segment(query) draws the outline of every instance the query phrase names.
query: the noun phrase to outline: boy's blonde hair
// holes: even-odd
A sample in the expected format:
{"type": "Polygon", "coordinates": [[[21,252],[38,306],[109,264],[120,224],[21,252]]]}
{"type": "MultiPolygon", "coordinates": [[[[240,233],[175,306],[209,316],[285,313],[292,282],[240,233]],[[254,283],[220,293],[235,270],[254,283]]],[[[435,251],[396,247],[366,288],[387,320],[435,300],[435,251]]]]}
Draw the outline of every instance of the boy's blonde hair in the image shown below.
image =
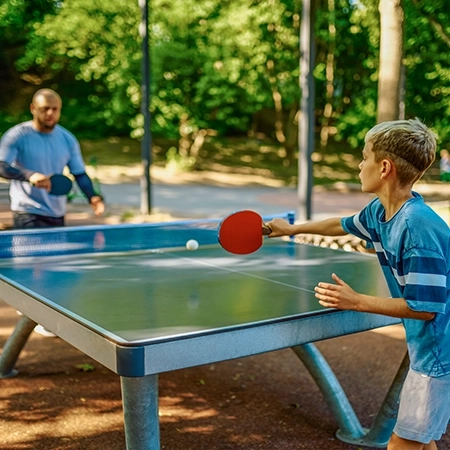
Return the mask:
{"type": "Polygon", "coordinates": [[[376,125],[366,134],[365,143],[372,143],[372,150],[375,154],[375,161],[378,162],[385,158],[391,159],[397,169],[397,176],[401,184],[413,183],[419,179],[435,159],[436,153],[436,135],[422,123],[418,118],[408,120],[400,120],[384,122],[376,125]]]}

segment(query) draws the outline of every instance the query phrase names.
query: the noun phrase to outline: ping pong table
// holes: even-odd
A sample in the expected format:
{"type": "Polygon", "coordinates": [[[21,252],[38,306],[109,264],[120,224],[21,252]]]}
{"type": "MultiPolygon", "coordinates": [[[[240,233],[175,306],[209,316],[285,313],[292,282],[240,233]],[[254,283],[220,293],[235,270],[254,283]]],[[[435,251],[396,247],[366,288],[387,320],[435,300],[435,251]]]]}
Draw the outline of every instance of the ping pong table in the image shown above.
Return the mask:
{"type": "Polygon", "coordinates": [[[361,254],[299,244],[291,240],[267,239],[261,250],[251,255],[230,255],[217,244],[217,219],[132,225],[71,227],[57,229],[9,231],[0,233],[0,299],[23,313],[0,355],[0,378],[17,375],[14,367],[21,351],[37,322],[120,376],[122,396],[126,445],[127,450],[160,450],[158,409],[158,374],[169,371],[258,354],[291,347],[306,366],[322,391],[340,426],[337,435],[343,441],[363,445],[384,446],[392,430],[396,414],[396,402],[408,361],[402,363],[372,428],[368,430],[362,427],[332,370],[313,342],[397,323],[396,319],[370,314],[322,308],[315,299],[313,289],[317,282],[325,280],[335,271],[357,290],[376,295],[389,295],[375,257],[361,254]],[[193,253],[185,248],[187,239],[196,239],[201,246],[193,253]]]}

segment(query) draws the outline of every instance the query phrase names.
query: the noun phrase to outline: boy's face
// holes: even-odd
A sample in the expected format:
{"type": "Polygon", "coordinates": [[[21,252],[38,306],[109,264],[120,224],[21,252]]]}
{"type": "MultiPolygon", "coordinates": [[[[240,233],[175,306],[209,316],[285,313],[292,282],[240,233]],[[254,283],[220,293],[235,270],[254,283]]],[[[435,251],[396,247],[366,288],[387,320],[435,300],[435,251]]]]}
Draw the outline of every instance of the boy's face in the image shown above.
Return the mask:
{"type": "Polygon", "coordinates": [[[363,159],[359,165],[360,172],[359,177],[361,181],[361,188],[363,192],[372,193],[376,193],[381,184],[380,169],[381,171],[381,162],[375,162],[375,154],[372,150],[372,143],[368,142],[365,146],[362,152],[363,159]]]}

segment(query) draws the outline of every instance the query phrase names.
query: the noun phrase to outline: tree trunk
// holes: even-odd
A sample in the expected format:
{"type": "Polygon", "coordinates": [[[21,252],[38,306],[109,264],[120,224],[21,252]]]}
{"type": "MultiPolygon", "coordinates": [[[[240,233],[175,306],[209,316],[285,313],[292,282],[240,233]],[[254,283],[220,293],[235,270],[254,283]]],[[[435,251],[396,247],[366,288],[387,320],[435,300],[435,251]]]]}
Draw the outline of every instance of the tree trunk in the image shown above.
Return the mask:
{"type": "Polygon", "coordinates": [[[403,50],[403,20],[404,16],[401,0],[380,0],[379,6],[381,30],[380,35],[380,61],[378,91],[378,110],[377,123],[398,119],[400,110],[400,93],[401,73],[403,50]]]}
{"type": "Polygon", "coordinates": [[[283,114],[282,97],[277,85],[277,81],[275,72],[274,61],[269,59],[266,64],[268,71],[268,77],[272,92],[272,96],[274,104],[275,118],[275,132],[277,141],[281,144],[284,144],[286,140],[283,127],[283,114]]]}
{"type": "Polygon", "coordinates": [[[326,104],[324,110],[324,114],[320,136],[320,143],[321,147],[326,147],[327,145],[330,132],[330,124],[333,111],[334,81],[334,68],[335,64],[334,57],[336,46],[336,37],[335,14],[335,0],[328,0],[329,19],[328,23],[329,39],[326,67],[326,104]]]}

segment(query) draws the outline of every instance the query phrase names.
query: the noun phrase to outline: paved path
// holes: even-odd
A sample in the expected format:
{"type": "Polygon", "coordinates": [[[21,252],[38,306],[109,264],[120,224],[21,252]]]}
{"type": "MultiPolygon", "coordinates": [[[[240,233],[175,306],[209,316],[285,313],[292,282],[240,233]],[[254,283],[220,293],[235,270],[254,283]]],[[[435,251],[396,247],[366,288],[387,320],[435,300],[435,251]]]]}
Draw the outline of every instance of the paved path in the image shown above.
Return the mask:
{"type": "MultiPolygon", "coordinates": [[[[183,218],[210,218],[223,217],[236,210],[249,209],[255,210],[264,215],[269,215],[294,211],[297,217],[299,208],[297,191],[295,187],[245,186],[218,186],[203,184],[168,184],[157,182],[151,185],[151,199],[152,213],[169,217],[160,220],[170,220],[170,217],[183,218]]],[[[358,186],[343,186],[341,190],[327,190],[320,187],[314,187],[312,202],[312,220],[318,220],[328,217],[350,215],[362,209],[374,196],[360,192],[358,186]]],[[[139,216],[141,191],[138,181],[129,183],[103,184],[101,186],[107,205],[107,223],[117,223],[123,220],[122,215],[139,216]]],[[[102,223],[100,219],[94,217],[84,198],[77,198],[68,208],[67,221],[69,225],[75,225],[89,223],[102,223]]],[[[10,225],[11,219],[7,197],[0,197],[0,223],[4,226],[10,225]]],[[[424,185],[418,189],[427,199],[434,198],[436,187],[424,185]]],[[[442,191],[439,199],[449,198],[450,194],[443,190],[448,186],[441,185],[437,187],[442,191]]]]}
{"type": "MultiPolygon", "coordinates": [[[[295,188],[253,187],[229,187],[198,185],[175,185],[153,184],[152,189],[152,209],[178,216],[195,218],[200,217],[222,217],[236,210],[247,209],[255,210],[264,215],[274,214],[298,210],[297,192],[295,188]]],[[[369,202],[373,196],[356,191],[352,192],[321,191],[317,190],[313,193],[312,215],[314,220],[336,214],[341,215],[350,214],[359,210],[369,202]]],[[[140,186],[134,182],[125,184],[102,184],[102,190],[108,204],[113,205],[128,205],[139,209],[140,203],[140,186]]]]}
{"type": "MultiPolygon", "coordinates": [[[[173,184],[153,183],[151,194],[152,212],[178,218],[213,218],[222,217],[237,210],[249,209],[257,211],[263,215],[272,215],[293,210],[298,218],[298,200],[296,188],[283,187],[249,186],[214,186],[202,184],[173,184]]],[[[312,219],[316,220],[335,215],[349,215],[363,208],[373,196],[356,191],[344,192],[315,189],[312,201],[312,219]]],[[[139,215],[141,198],[141,189],[139,183],[107,184],[101,184],[102,192],[106,199],[107,210],[105,216],[107,223],[116,223],[122,221],[122,215],[134,216],[139,215]]],[[[102,218],[95,218],[84,197],[79,196],[73,203],[68,205],[67,225],[79,225],[91,223],[102,223],[102,218]]],[[[4,228],[11,225],[11,214],[9,210],[9,199],[3,196],[0,200],[0,223],[4,228]]]]}

